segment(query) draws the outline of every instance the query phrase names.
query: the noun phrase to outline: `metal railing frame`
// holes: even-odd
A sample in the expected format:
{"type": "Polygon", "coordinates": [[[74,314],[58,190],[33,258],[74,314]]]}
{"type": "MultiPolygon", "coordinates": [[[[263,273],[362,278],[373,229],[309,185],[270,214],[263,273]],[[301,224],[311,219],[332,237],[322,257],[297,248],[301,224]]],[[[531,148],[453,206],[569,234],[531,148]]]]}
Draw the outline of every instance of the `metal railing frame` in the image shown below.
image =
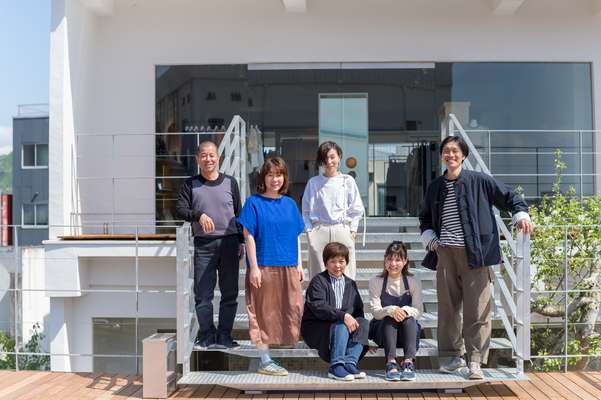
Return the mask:
{"type": "MultiPolygon", "coordinates": [[[[109,216],[111,221],[86,221],[92,223],[101,222],[111,227],[113,234],[116,227],[120,226],[114,217],[123,216],[141,216],[146,215],[154,220],[155,213],[125,212],[116,212],[115,185],[117,181],[150,180],[154,183],[158,179],[169,179],[188,178],[189,176],[98,176],[80,176],[78,172],[79,160],[88,156],[79,152],[81,141],[88,138],[101,137],[111,138],[111,162],[115,163],[115,158],[132,157],[137,156],[116,156],[116,146],[115,141],[117,137],[127,137],[131,138],[152,136],[154,139],[158,136],[196,136],[196,146],[202,141],[201,136],[224,135],[218,146],[218,153],[223,157],[220,167],[220,171],[236,178],[239,183],[241,198],[245,200],[248,190],[247,156],[246,147],[246,136],[247,132],[246,123],[239,115],[235,115],[232,119],[226,130],[193,131],[143,134],[76,134],[75,152],[72,156],[72,172],[73,188],[71,196],[74,211],[70,215],[70,227],[77,227],[82,225],[81,218],[85,216],[109,216]],[[112,189],[111,206],[111,212],[104,213],[80,211],[80,182],[87,181],[98,181],[100,180],[110,180],[112,189]]],[[[138,156],[144,158],[157,157],[153,154],[148,156],[138,156]]],[[[81,234],[82,232],[75,231],[71,234],[81,234]]]]}
{"type": "MultiPolygon", "coordinates": [[[[504,237],[509,248],[509,252],[502,248],[502,264],[493,267],[493,296],[496,312],[500,315],[502,323],[512,347],[513,356],[516,361],[517,376],[522,377],[524,373],[524,362],[530,360],[530,293],[531,287],[530,264],[530,236],[518,232],[515,238],[505,224],[500,215],[499,211],[495,208],[495,219],[500,232],[504,237]],[[503,271],[510,280],[506,282],[503,271]]],[[[467,143],[470,153],[470,157],[463,162],[466,169],[478,171],[492,176],[491,172],[454,114],[449,114],[443,123],[441,131],[443,138],[449,136],[459,136],[467,143]],[[470,159],[475,160],[473,165],[470,159]]]]}
{"type": "MultiPolygon", "coordinates": [[[[478,129],[466,129],[463,131],[470,135],[485,135],[487,143],[484,147],[486,154],[488,167],[492,170],[492,157],[496,155],[508,155],[553,156],[555,155],[555,149],[564,147],[569,148],[574,148],[575,151],[562,151],[562,156],[577,156],[577,173],[562,172],[560,176],[579,178],[578,185],[580,197],[584,197],[584,177],[598,177],[601,173],[595,172],[594,167],[595,160],[593,159],[593,168],[590,172],[584,173],[584,156],[599,156],[601,153],[593,151],[594,143],[590,151],[585,151],[583,136],[585,134],[601,134],[601,130],[543,130],[539,129],[519,130],[514,129],[504,130],[478,129]],[[495,134],[506,134],[508,133],[540,134],[560,136],[573,135],[578,143],[573,146],[523,146],[528,149],[536,148],[536,151],[494,151],[492,144],[492,139],[495,134]],[[537,151],[541,147],[549,150],[547,151],[537,151]]],[[[555,177],[555,173],[537,173],[495,173],[494,175],[500,177],[555,177]]],[[[525,198],[542,198],[538,196],[528,196],[525,198]]]]}
{"type": "MultiPolygon", "coordinates": [[[[23,271],[22,264],[21,248],[19,244],[19,230],[23,227],[19,225],[4,225],[12,229],[13,236],[13,245],[9,246],[13,249],[12,254],[7,257],[13,257],[15,264],[15,272],[14,287],[7,289],[7,293],[12,293],[14,304],[14,318],[12,322],[15,335],[15,351],[9,351],[0,348],[0,355],[15,356],[15,368],[18,372],[21,368],[20,363],[20,356],[59,356],[72,357],[131,358],[142,359],[138,349],[139,335],[138,329],[140,316],[140,295],[147,293],[167,295],[177,294],[177,287],[170,289],[143,289],[140,284],[140,247],[145,243],[140,241],[139,232],[149,228],[156,229],[156,225],[146,225],[137,225],[123,226],[131,229],[135,232],[134,237],[131,241],[134,247],[133,253],[135,281],[127,285],[134,288],[96,289],[80,288],[76,289],[68,288],[36,289],[23,287],[22,275],[23,271]],[[23,316],[22,311],[23,293],[37,293],[46,293],[50,292],[81,293],[101,293],[105,294],[110,293],[121,294],[126,293],[135,294],[135,316],[125,318],[133,318],[135,322],[135,354],[114,354],[82,353],[78,352],[68,353],[37,352],[21,351],[25,344],[22,337],[25,328],[22,320],[23,316]]],[[[90,225],[73,227],[69,225],[49,225],[50,228],[92,228],[103,229],[104,225],[90,225]]],[[[168,246],[175,247],[175,240],[156,240],[163,242],[168,246]]],[[[135,367],[139,372],[140,365],[138,360],[135,367]]],[[[170,227],[178,229],[181,227],[174,225],[170,227]]],[[[45,254],[43,260],[50,260],[45,254]]],[[[105,241],[105,243],[116,243],[113,241],[105,241]]],[[[35,258],[28,258],[29,261],[35,258]]]]}

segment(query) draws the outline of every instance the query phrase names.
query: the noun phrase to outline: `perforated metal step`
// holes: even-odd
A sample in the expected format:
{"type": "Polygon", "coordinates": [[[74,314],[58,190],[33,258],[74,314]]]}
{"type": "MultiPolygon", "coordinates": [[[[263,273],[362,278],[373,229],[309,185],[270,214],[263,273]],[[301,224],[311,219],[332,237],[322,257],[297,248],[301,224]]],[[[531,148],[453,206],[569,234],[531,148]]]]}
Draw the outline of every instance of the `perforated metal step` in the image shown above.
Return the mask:
{"type": "MultiPolygon", "coordinates": [[[[437,328],[437,312],[424,312],[420,317],[419,321],[422,328],[437,328]]],[[[234,325],[234,329],[248,329],[248,315],[245,313],[237,313],[235,318],[234,325]]],[[[374,316],[370,313],[365,313],[365,319],[371,320],[374,316]]],[[[496,314],[496,313],[492,315],[492,320],[495,321],[500,319],[500,315],[496,314]]],[[[214,314],[214,321],[218,321],[218,314],[214,314]]]]}
{"type": "MultiPolygon", "coordinates": [[[[275,358],[314,358],[319,357],[317,351],[309,348],[304,342],[300,342],[293,348],[274,348],[270,349],[270,354],[275,358]]],[[[236,349],[221,349],[203,348],[199,346],[194,346],[194,351],[205,352],[221,352],[242,357],[255,358],[259,357],[256,347],[247,340],[239,340],[240,347],[236,349]]],[[[421,339],[417,357],[426,357],[437,356],[437,340],[433,339],[421,339]]],[[[511,349],[511,344],[509,340],[504,338],[491,338],[490,350],[507,350],[511,349]]],[[[378,349],[375,353],[368,352],[365,357],[384,357],[384,349],[378,349]]],[[[403,349],[397,349],[397,357],[403,357],[403,349]]]]}

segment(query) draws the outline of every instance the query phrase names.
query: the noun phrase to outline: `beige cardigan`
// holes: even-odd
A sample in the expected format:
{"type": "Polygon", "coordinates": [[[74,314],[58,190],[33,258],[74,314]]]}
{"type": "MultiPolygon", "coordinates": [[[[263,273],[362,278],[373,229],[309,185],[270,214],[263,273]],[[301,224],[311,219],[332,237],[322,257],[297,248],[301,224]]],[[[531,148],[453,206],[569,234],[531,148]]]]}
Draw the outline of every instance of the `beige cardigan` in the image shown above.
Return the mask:
{"type": "MultiPolygon", "coordinates": [[[[380,299],[384,278],[377,276],[373,276],[369,282],[369,293],[372,313],[375,319],[380,320],[388,316],[392,317],[396,306],[390,306],[382,307],[380,299]]],[[[421,298],[421,282],[414,276],[408,276],[409,291],[412,297],[412,305],[401,307],[408,315],[417,319],[420,317],[423,311],[423,306],[421,298]]],[[[405,291],[402,276],[394,280],[389,277],[387,284],[386,292],[393,296],[401,296],[405,291]]]]}

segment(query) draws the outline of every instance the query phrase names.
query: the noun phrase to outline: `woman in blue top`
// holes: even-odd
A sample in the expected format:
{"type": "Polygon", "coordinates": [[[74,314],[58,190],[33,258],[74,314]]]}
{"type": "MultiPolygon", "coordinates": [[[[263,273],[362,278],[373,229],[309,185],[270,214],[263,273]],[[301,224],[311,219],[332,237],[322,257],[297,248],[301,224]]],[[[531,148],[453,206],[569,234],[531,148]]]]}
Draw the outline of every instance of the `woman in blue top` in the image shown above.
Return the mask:
{"type": "Polygon", "coordinates": [[[300,235],[304,229],[302,217],[294,200],[285,195],[288,187],[288,171],[284,160],[278,156],[266,160],[261,169],[257,182],[257,194],[248,198],[241,212],[238,220],[243,227],[247,251],[246,297],[247,311],[249,319],[249,332],[252,343],[256,345],[261,358],[261,365],[258,372],[262,374],[284,376],[289,373],[270,358],[268,345],[296,345],[300,335],[300,325],[303,307],[301,283],[304,279],[300,248],[300,235]]]}

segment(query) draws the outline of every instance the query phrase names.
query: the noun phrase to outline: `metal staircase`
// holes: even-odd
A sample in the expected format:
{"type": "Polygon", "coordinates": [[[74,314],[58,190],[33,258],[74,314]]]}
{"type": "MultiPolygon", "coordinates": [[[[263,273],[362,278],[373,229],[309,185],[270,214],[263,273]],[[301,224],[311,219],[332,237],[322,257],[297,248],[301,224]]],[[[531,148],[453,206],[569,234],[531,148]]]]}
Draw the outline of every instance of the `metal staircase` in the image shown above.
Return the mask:
{"type": "MultiPolygon", "coordinates": [[[[388,390],[433,389],[455,390],[483,382],[467,380],[464,376],[439,374],[436,370],[418,369],[416,382],[386,382],[383,377],[383,350],[366,354],[366,360],[376,360],[379,370],[368,371],[368,379],[341,383],[328,378],[323,364],[319,365],[317,352],[300,342],[293,348],[272,349],[272,356],[277,359],[315,360],[316,369],[291,371],[289,377],[267,377],[253,372],[252,367],[257,364],[258,353],[243,334],[248,331],[244,290],[240,290],[234,331],[239,333],[240,348],[224,350],[206,350],[193,346],[197,330],[192,287],[193,279],[193,244],[190,238],[190,225],[186,224],[178,229],[177,240],[177,308],[178,347],[177,360],[182,366],[183,374],[178,383],[182,385],[215,384],[248,391],[315,390],[388,390]],[[190,371],[191,354],[202,357],[215,352],[251,359],[249,371],[190,371]]],[[[509,252],[504,254],[505,266],[495,266],[494,292],[495,308],[493,319],[494,332],[504,332],[491,340],[491,353],[501,351],[509,358],[515,359],[515,365],[505,368],[484,368],[485,381],[526,379],[523,373],[523,362],[529,358],[529,238],[520,235],[514,240],[504,224],[502,230],[509,252]]],[[[421,341],[417,357],[436,366],[437,343],[435,337],[437,314],[435,283],[435,272],[419,266],[425,254],[419,235],[417,218],[377,218],[367,218],[367,232],[366,247],[357,244],[357,281],[365,306],[365,311],[369,312],[368,280],[382,269],[384,249],[393,240],[402,240],[408,245],[411,270],[422,281],[424,313],[420,321],[425,337],[421,341]]],[[[457,131],[458,124],[452,115],[445,131],[449,134],[462,134],[457,131]]],[[[240,287],[244,288],[245,268],[241,264],[240,275],[240,287]]],[[[303,234],[302,243],[304,264],[307,262],[306,242],[303,234]]],[[[213,309],[218,310],[220,295],[216,290],[213,309]]],[[[477,153],[469,141],[471,152],[477,153]]],[[[397,349],[398,356],[402,356],[402,349],[397,349]]],[[[471,162],[465,167],[472,168],[471,162]]]]}

